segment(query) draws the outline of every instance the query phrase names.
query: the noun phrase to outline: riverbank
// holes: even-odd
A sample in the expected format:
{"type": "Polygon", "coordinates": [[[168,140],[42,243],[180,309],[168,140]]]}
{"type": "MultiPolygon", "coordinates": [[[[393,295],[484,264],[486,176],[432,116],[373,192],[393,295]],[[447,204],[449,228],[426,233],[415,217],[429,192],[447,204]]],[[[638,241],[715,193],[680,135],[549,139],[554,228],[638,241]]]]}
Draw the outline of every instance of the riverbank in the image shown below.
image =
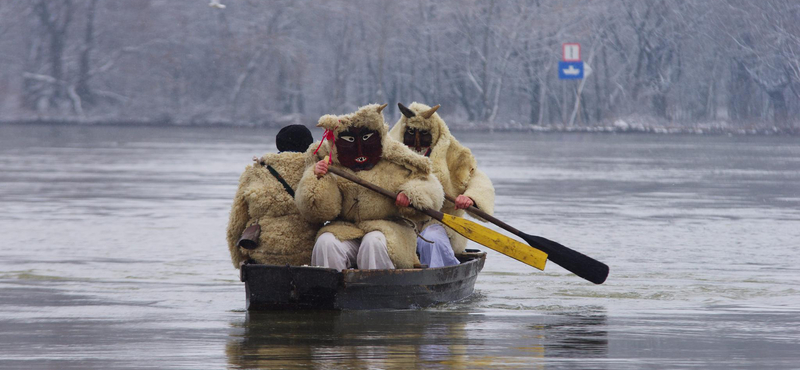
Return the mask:
{"type": "MultiPolygon", "coordinates": [[[[493,124],[476,122],[461,122],[452,120],[448,122],[453,131],[482,132],[525,132],[548,133],[606,133],[619,134],[632,133],[694,135],[754,135],[765,136],[800,135],[800,123],[788,123],[781,125],[766,123],[733,123],[725,121],[690,123],[660,122],[655,119],[620,119],[595,125],[543,124],[531,124],[512,121],[508,122],[498,122],[493,124]]],[[[221,128],[228,127],[251,128],[278,128],[290,124],[303,124],[313,128],[315,121],[313,117],[294,114],[259,122],[220,120],[192,120],[184,121],[167,118],[156,119],[150,118],[135,119],[125,118],[58,118],[54,117],[46,118],[0,119],[0,125],[60,125],[103,126],[206,127],[221,128]]],[[[393,120],[389,119],[386,123],[393,124],[393,120]]]]}

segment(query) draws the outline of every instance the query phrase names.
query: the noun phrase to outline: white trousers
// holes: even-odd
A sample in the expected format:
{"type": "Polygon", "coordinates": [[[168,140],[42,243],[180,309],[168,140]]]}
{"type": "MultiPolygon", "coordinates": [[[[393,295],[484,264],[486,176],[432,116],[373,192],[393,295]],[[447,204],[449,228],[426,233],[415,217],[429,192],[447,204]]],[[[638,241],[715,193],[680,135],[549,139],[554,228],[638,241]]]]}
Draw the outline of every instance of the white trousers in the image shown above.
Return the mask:
{"type": "Polygon", "coordinates": [[[460,263],[456,257],[452,249],[450,241],[443,226],[439,224],[432,224],[422,231],[421,236],[433,242],[432,244],[417,237],[417,252],[419,255],[421,265],[422,264],[428,265],[429,268],[441,267],[455,265],[460,263]]]}
{"type": "Polygon", "coordinates": [[[324,233],[318,237],[313,249],[311,265],[332,268],[340,271],[344,269],[357,267],[361,269],[394,269],[394,265],[389,257],[385,235],[379,231],[373,231],[366,234],[360,241],[357,239],[340,241],[330,232],[324,233]]]}

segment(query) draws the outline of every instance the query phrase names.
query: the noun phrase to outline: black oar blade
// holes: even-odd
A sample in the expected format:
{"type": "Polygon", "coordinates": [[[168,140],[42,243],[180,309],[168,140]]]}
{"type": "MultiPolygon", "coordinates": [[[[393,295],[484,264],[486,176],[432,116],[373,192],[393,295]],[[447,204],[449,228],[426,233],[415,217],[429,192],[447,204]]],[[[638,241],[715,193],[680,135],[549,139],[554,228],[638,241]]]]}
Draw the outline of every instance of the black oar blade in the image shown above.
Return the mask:
{"type": "Polygon", "coordinates": [[[564,246],[558,243],[542,237],[520,233],[521,237],[532,246],[548,254],[548,259],[578,276],[596,284],[602,284],[606,279],[609,273],[609,267],[605,264],[592,258],[564,246]]]}

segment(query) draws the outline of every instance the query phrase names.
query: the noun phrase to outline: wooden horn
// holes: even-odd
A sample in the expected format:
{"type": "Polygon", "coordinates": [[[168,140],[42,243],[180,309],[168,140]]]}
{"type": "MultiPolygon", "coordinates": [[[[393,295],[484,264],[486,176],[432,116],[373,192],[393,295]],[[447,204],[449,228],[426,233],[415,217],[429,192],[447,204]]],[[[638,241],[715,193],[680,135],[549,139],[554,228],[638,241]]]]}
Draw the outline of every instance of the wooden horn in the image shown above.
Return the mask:
{"type": "Polygon", "coordinates": [[[412,118],[416,116],[416,114],[408,108],[401,103],[398,103],[398,106],[401,112],[404,116],[408,118],[412,118]]]}
{"type": "Polygon", "coordinates": [[[426,111],[421,113],[420,116],[421,116],[426,119],[430,118],[440,107],[440,105],[437,105],[426,111]]]}

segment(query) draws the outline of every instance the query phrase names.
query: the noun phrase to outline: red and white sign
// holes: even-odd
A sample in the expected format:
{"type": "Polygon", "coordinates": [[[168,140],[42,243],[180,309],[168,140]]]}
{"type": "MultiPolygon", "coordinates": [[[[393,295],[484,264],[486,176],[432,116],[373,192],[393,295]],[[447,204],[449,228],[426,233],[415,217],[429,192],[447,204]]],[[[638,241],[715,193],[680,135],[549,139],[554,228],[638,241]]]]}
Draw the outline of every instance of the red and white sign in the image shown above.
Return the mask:
{"type": "Polygon", "coordinates": [[[581,61],[580,44],[578,43],[564,43],[562,46],[563,55],[562,60],[568,62],[576,62],[581,61]]]}

